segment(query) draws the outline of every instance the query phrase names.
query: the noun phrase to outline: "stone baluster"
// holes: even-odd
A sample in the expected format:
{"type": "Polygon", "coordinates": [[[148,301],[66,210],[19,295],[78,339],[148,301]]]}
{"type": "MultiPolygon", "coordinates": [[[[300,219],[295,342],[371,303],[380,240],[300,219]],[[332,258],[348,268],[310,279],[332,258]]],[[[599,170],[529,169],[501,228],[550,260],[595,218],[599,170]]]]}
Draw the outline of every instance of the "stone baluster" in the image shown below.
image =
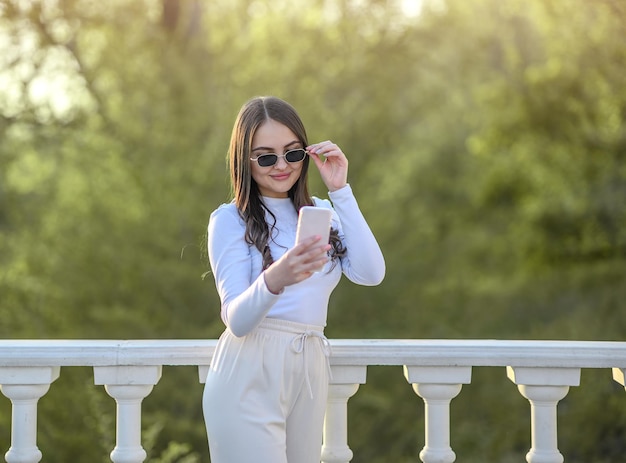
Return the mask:
{"type": "Polygon", "coordinates": [[[420,459],[425,463],[453,463],[456,459],[456,455],[450,445],[450,402],[461,390],[463,384],[469,384],[471,380],[471,366],[404,366],[404,375],[415,391],[423,400],[425,404],[425,445],[420,453],[420,459]]]}
{"type": "Polygon", "coordinates": [[[59,377],[60,367],[0,367],[0,389],[5,396],[12,401],[12,413],[11,446],[5,455],[6,463],[38,463],[43,456],[37,445],[37,402],[49,389],[51,383],[59,377]]]}
{"type": "Polygon", "coordinates": [[[108,394],[115,399],[117,405],[116,422],[116,445],[110,455],[111,460],[115,463],[140,463],[144,461],[147,455],[141,444],[141,401],[148,396],[161,377],[162,366],[95,366],[94,371],[94,381],[96,385],[104,385],[108,394]]]}
{"type": "Polygon", "coordinates": [[[349,463],[353,457],[353,453],[348,445],[347,436],[348,417],[347,402],[357,391],[360,385],[366,382],[367,366],[331,365],[332,378],[329,387],[329,392],[325,417],[321,458],[322,463],[349,463]]]}
{"type": "Polygon", "coordinates": [[[558,449],[557,428],[557,403],[566,396],[570,386],[578,386],[580,382],[580,368],[515,367],[507,367],[507,377],[517,385],[520,392],[531,403],[531,448],[526,457],[527,463],[561,463],[565,460],[558,449]]]}

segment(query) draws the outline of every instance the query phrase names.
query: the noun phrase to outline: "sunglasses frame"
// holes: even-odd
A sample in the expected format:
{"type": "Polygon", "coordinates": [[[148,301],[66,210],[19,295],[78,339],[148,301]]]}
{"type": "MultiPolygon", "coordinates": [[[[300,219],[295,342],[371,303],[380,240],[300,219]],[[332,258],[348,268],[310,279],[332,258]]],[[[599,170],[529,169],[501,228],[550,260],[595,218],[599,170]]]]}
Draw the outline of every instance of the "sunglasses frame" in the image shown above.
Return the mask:
{"type": "Polygon", "coordinates": [[[283,157],[287,163],[294,163],[302,162],[306,157],[306,150],[302,148],[297,148],[289,150],[281,155],[274,153],[266,153],[258,155],[256,158],[250,158],[250,160],[257,162],[260,167],[272,167],[277,164],[279,157],[283,157]],[[286,157],[291,153],[295,151],[300,151],[304,153],[302,159],[295,161],[291,161],[286,157]],[[266,156],[276,156],[275,161],[272,163],[267,165],[263,165],[259,163],[259,159],[266,156]]]}

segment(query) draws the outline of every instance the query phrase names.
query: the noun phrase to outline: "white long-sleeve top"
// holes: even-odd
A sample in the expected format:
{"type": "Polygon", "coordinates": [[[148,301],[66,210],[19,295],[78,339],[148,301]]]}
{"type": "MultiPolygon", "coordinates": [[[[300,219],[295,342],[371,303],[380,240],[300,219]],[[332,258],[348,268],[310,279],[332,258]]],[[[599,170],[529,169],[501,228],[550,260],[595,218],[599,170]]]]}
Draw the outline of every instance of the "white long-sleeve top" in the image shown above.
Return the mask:
{"type": "MultiPolygon", "coordinates": [[[[383,280],[385,272],[385,262],[378,244],[359,208],[351,188],[348,186],[328,194],[331,201],[314,198],[316,206],[333,209],[332,227],[338,230],[340,239],[348,250],[333,269],[333,262],[329,262],[322,271],[299,283],[286,287],[282,293],[277,295],[270,292],[266,286],[262,269],[262,256],[255,246],[247,243],[245,239],[245,224],[238,212],[234,203],[223,204],[211,214],[208,229],[208,251],[210,264],[221,301],[221,317],[228,328],[237,336],[244,336],[252,330],[266,317],[319,326],[326,326],[328,303],[331,292],[338,284],[342,272],[354,283],[365,285],[377,285],[383,280]]],[[[298,215],[290,198],[276,198],[262,197],[263,202],[276,218],[276,223],[272,229],[273,218],[266,212],[266,217],[272,233],[268,245],[275,261],[295,245],[298,215]]]]}

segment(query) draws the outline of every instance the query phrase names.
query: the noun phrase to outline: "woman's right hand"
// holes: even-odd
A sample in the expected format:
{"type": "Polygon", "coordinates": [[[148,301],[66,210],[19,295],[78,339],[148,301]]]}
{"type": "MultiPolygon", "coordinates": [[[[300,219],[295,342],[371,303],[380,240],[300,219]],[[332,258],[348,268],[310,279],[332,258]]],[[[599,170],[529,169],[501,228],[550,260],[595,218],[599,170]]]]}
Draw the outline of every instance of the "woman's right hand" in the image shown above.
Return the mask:
{"type": "Polygon", "coordinates": [[[315,236],[306,239],[301,243],[289,250],[278,260],[273,263],[265,270],[264,275],[266,285],[270,292],[276,294],[280,294],[285,287],[298,283],[308,278],[321,267],[326,264],[329,259],[327,253],[331,247],[330,243],[322,245],[319,243],[321,236],[315,236]]]}

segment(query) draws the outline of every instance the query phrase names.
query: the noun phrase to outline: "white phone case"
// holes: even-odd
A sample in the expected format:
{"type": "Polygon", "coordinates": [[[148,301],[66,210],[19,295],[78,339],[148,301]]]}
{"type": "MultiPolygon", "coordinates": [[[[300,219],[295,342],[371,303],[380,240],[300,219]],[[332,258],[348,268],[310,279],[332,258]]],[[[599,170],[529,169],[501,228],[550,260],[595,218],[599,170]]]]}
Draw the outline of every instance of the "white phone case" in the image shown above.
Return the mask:
{"type": "Polygon", "coordinates": [[[315,235],[319,235],[322,237],[319,243],[324,244],[329,242],[329,238],[331,225],[332,209],[310,206],[305,206],[300,209],[296,237],[296,244],[299,244],[302,240],[315,235]]]}

